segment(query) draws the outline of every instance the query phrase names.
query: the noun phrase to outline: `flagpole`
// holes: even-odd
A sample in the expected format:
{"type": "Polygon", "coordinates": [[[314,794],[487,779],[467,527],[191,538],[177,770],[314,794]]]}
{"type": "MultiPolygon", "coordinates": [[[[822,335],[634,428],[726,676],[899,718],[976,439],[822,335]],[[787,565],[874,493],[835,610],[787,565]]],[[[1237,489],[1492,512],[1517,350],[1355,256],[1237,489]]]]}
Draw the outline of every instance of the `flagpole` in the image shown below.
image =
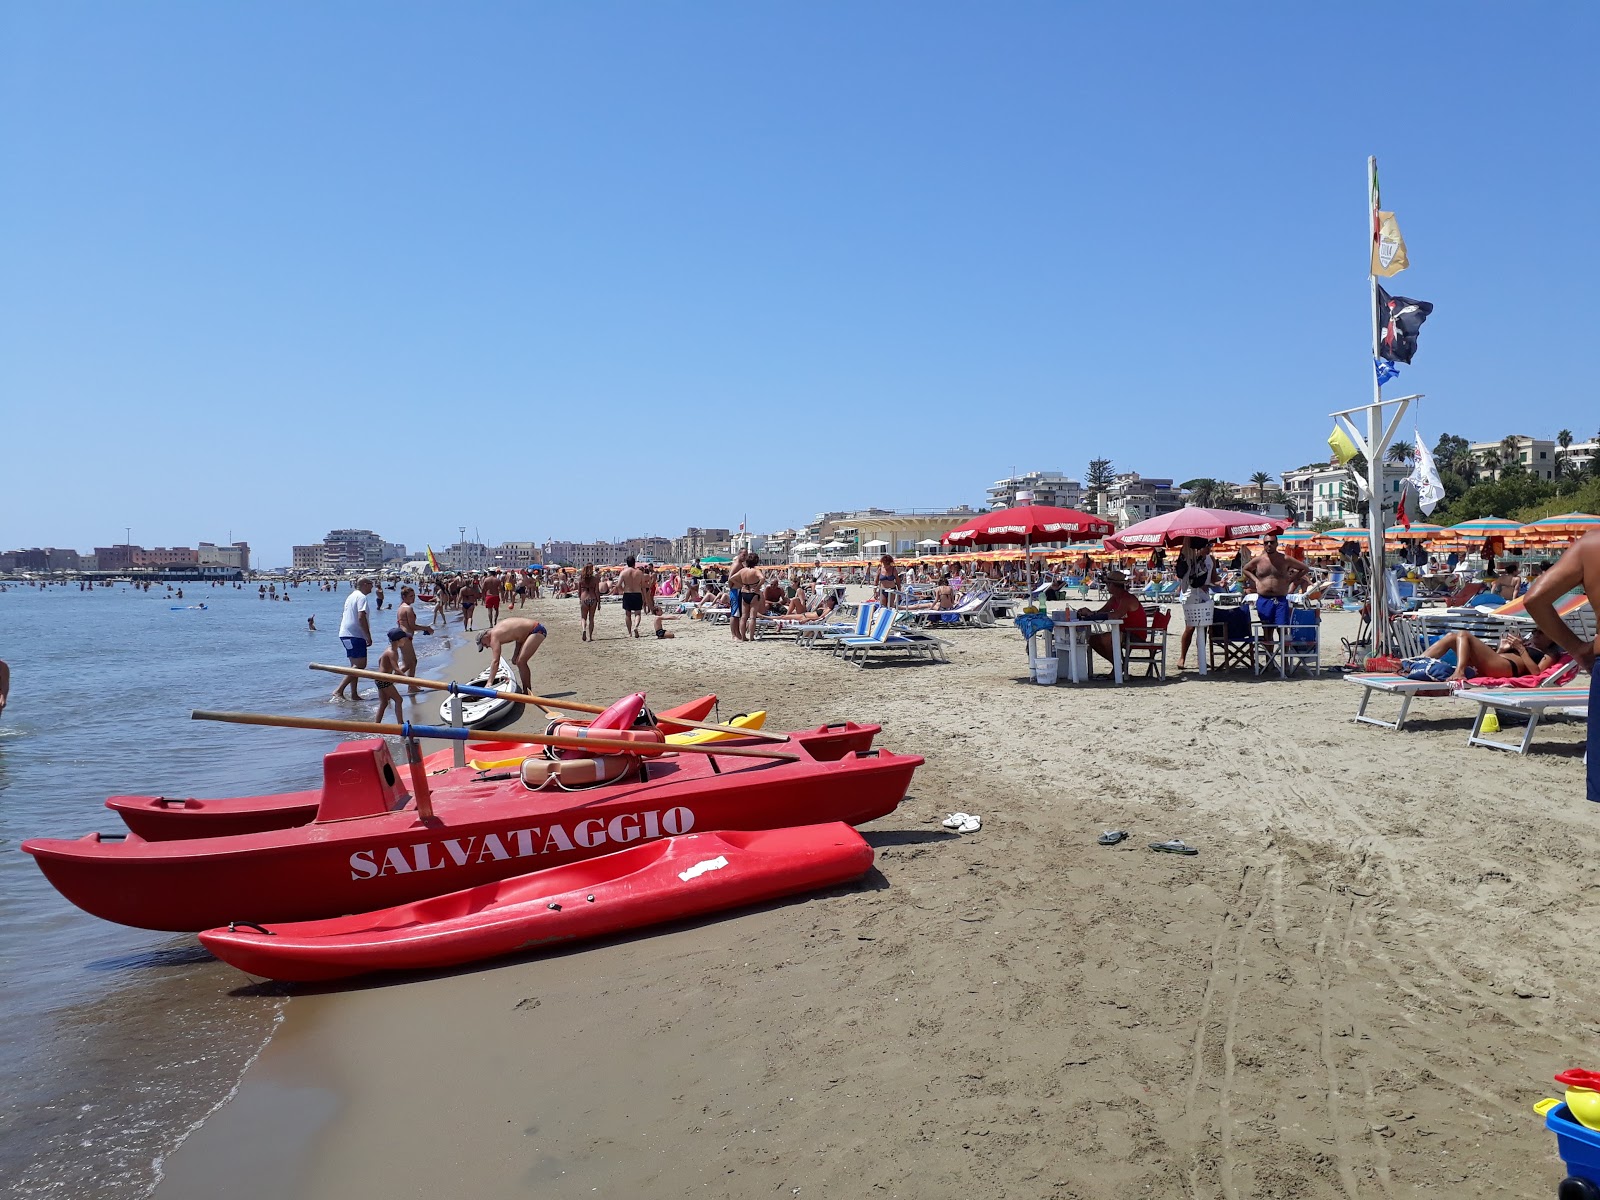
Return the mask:
{"type": "Polygon", "coordinates": [[[1368,594],[1374,650],[1381,655],[1389,649],[1386,579],[1384,573],[1383,462],[1385,451],[1382,434],[1383,402],[1377,367],[1379,347],[1378,277],[1372,272],[1372,257],[1379,203],[1376,158],[1370,155],[1367,164],[1366,229],[1369,270],[1369,309],[1371,344],[1369,367],[1373,384],[1372,403],[1368,410],[1367,435],[1368,453],[1367,460],[1369,509],[1368,522],[1370,568],[1368,594]]]}

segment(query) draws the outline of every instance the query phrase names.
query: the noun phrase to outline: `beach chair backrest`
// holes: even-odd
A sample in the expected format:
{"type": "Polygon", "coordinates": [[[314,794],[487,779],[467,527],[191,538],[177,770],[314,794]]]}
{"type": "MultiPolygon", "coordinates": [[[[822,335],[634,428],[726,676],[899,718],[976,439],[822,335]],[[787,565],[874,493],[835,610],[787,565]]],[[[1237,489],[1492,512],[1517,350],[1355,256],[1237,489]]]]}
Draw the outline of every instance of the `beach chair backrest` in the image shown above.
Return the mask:
{"type": "MultiPolygon", "coordinates": [[[[874,613],[878,608],[876,602],[864,602],[859,608],[855,636],[866,636],[874,613]]],[[[885,609],[884,611],[893,611],[885,609]]]]}
{"type": "Polygon", "coordinates": [[[898,615],[895,609],[885,607],[880,609],[873,619],[869,636],[874,642],[883,642],[887,639],[898,615]]]}
{"type": "Polygon", "coordinates": [[[1316,648],[1318,631],[1318,617],[1314,610],[1297,608],[1291,611],[1288,637],[1291,648],[1298,650],[1309,650],[1316,648]]]}

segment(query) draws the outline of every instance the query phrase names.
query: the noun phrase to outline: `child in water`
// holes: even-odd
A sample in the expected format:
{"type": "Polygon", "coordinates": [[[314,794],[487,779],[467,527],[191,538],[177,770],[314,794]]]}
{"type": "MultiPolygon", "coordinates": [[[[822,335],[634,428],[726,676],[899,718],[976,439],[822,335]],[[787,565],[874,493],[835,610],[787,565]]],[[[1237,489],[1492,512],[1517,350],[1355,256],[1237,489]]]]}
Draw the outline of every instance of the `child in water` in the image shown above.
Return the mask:
{"type": "MultiPolygon", "coordinates": [[[[403,721],[404,717],[401,695],[392,683],[384,681],[377,684],[377,694],[380,702],[375,721],[382,722],[388,706],[392,701],[395,709],[395,721],[403,721]]],[[[379,659],[379,672],[397,674],[400,670],[400,661],[396,643],[405,637],[403,632],[397,629],[389,632],[389,645],[379,659]]]]}

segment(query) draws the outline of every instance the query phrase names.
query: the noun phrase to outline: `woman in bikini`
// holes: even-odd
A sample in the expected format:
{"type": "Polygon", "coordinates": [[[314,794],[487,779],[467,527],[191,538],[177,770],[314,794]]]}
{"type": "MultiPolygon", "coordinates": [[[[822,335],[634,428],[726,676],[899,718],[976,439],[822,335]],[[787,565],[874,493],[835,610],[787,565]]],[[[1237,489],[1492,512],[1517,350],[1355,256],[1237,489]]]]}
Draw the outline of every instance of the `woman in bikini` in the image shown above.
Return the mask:
{"type": "Polygon", "coordinates": [[[1422,658],[1438,660],[1453,650],[1456,654],[1456,668],[1449,681],[1466,680],[1469,670],[1476,676],[1499,679],[1538,674],[1556,664],[1564,655],[1541,630],[1526,639],[1515,633],[1505,633],[1495,648],[1465,630],[1456,630],[1446,634],[1427,649],[1422,658]]]}
{"type": "Polygon", "coordinates": [[[880,558],[875,580],[875,601],[885,607],[893,607],[898,596],[900,575],[892,555],[885,554],[880,558]]]}
{"type": "Polygon", "coordinates": [[[581,641],[593,641],[595,620],[600,603],[599,583],[593,564],[585,564],[578,578],[577,591],[580,607],[581,641]]]}

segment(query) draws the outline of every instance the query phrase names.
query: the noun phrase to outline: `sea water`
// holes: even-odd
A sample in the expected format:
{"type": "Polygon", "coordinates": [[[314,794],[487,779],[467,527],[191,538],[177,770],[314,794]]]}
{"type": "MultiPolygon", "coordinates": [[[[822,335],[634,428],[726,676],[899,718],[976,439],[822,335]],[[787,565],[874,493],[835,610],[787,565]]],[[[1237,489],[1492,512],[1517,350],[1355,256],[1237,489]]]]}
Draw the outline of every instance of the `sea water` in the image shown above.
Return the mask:
{"type": "MultiPolygon", "coordinates": [[[[12,667],[11,697],[0,723],[0,1195],[143,1197],[157,1181],[160,1159],[225,1098],[279,1020],[286,995],[210,958],[193,936],[123,928],[80,912],[53,890],[19,844],[27,838],[123,829],[119,817],[102,806],[107,795],[230,796],[318,787],[322,756],[342,735],[192,721],[196,708],[369,719],[376,712],[372,683],[362,683],[363,704],[327,702],[338,678],[308,669],[308,662],[345,662],[336,634],[346,585],[331,593],[309,584],[287,590],[290,601],[259,598],[258,585],[182,583],[183,599],[165,588],[6,585],[0,596],[0,657],[12,667]]],[[[424,661],[450,651],[448,635],[417,638],[424,661]]],[[[438,705],[424,696],[406,715],[433,722],[438,705]]],[[[391,596],[373,631],[382,640],[398,597],[391,596]]]]}

